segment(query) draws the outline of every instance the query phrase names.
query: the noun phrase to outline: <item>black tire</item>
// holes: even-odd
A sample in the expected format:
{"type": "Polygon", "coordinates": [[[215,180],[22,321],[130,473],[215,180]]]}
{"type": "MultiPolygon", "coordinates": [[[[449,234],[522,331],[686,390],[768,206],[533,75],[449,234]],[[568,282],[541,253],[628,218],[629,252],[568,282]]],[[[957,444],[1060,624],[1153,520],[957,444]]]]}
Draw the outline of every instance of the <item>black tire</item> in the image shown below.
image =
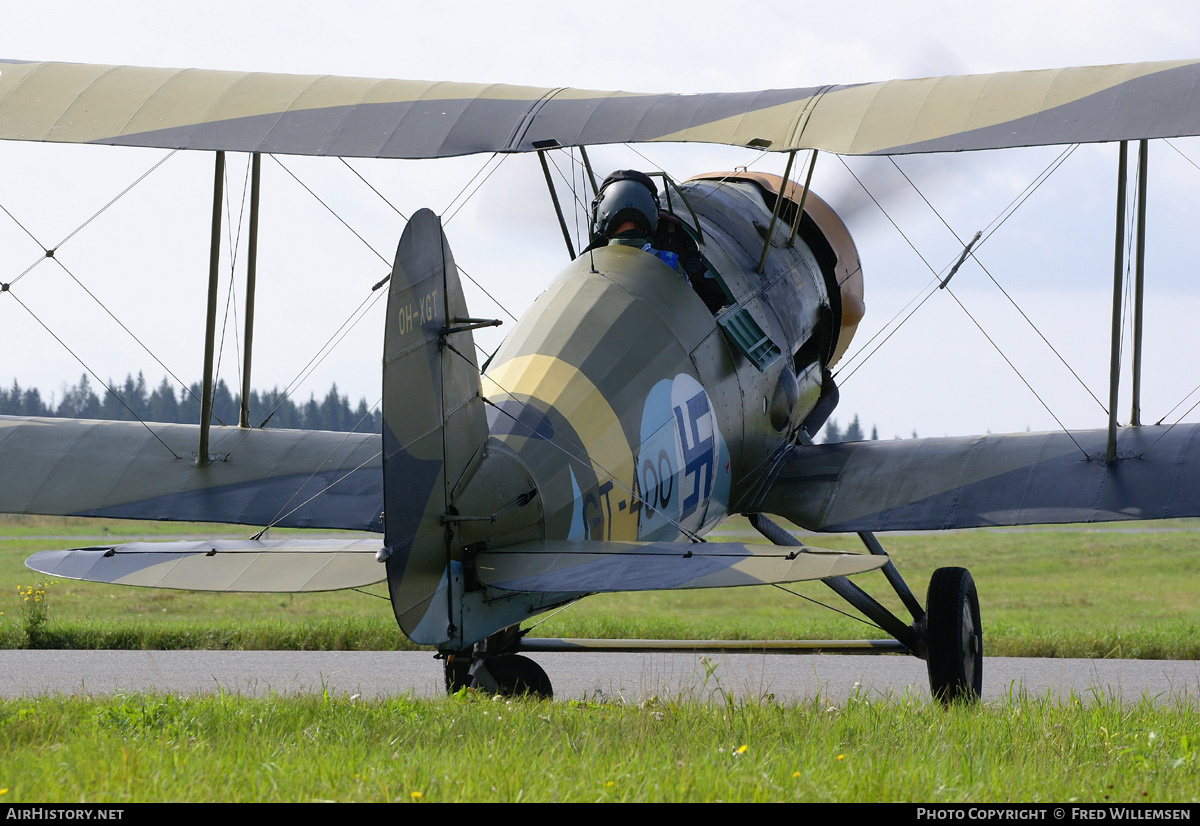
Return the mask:
{"type": "Polygon", "coordinates": [[[975,702],[981,697],[983,663],[982,630],[977,592],[971,574],[964,568],[947,567],[935,570],[928,587],[926,621],[926,659],[931,691],[934,698],[947,705],[956,701],[975,702]]]}
{"type": "Polygon", "coordinates": [[[488,658],[486,665],[488,670],[498,686],[498,693],[503,696],[531,696],[543,699],[552,699],[553,694],[551,681],[545,671],[535,661],[520,655],[506,654],[488,658]]]}

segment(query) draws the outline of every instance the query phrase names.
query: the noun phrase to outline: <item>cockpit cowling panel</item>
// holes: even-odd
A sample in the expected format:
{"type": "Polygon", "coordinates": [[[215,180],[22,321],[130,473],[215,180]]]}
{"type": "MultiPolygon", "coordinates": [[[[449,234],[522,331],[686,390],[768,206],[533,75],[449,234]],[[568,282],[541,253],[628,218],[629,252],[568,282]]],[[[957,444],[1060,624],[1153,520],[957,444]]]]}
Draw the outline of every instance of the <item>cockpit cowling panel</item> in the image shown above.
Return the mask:
{"type": "MultiPolygon", "coordinates": [[[[786,201],[780,210],[780,219],[775,231],[774,245],[781,234],[785,236],[784,246],[790,237],[798,206],[803,194],[804,214],[795,235],[813,254],[826,280],[830,308],[838,322],[832,349],[824,366],[832,368],[844,354],[865,312],[861,260],[848,228],[830,205],[811,190],[804,196],[800,186],[772,174],[741,172],[707,173],[690,178],[684,186],[691,183],[712,182],[728,185],[745,182],[753,183],[763,198],[768,217],[782,186],[786,201]]],[[[757,252],[761,254],[761,238],[757,252]]]]}

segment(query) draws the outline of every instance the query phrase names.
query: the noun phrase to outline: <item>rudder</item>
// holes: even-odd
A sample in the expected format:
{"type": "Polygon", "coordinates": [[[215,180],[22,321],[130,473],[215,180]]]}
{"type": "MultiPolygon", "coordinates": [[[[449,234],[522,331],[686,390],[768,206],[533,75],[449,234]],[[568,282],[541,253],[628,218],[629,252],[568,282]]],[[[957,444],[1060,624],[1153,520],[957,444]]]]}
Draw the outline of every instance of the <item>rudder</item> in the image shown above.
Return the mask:
{"type": "Polygon", "coordinates": [[[395,615],[404,633],[416,642],[426,644],[453,644],[457,622],[452,614],[456,607],[448,592],[452,571],[448,530],[443,519],[455,488],[477,463],[488,434],[472,333],[458,274],[438,216],[426,208],[412,215],[399,243],[390,283],[383,360],[384,525],[389,589],[395,615]]]}

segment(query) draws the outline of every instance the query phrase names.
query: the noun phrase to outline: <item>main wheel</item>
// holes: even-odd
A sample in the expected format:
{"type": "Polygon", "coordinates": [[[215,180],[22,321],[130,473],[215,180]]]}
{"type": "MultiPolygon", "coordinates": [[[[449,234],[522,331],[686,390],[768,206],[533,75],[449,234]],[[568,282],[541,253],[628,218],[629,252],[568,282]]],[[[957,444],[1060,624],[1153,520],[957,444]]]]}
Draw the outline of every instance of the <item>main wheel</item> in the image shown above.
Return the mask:
{"type": "Polygon", "coordinates": [[[926,658],[931,691],[934,698],[946,705],[956,701],[974,702],[980,698],[982,686],[982,630],[977,592],[971,574],[965,568],[948,567],[936,569],[930,581],[927,597],[926,628],[926,658]]]}
{"type": "Polygon", "coordinates": [[[553,695],[551,682],[545,671],[534,661],[524,656],[513,654],[505,654],[487,658],[486,666],[498,687],[498,693],[503,696],[516,696],[529,695],[543,699],[551,699],[553,695]]]}

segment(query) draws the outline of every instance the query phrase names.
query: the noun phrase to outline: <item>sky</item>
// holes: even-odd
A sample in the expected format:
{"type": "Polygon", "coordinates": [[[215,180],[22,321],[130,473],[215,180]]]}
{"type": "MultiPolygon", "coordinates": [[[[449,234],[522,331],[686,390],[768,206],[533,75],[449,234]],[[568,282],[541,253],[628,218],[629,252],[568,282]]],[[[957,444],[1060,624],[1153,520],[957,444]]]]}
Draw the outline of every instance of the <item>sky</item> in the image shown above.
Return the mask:
{"type": "MultiPolygon", "coordinates": [[[[310,2],[46,2],[6,9],[0,52],[5,58],[675,92],[730,91],[1195,57],[1200,45],[1200,5],[1185,2],[1118,3],[778,2],[664,4],[615,2],[525,7],[491,3],[310,2]]],[[[897,159],[923,200],[887,159],[820,157],[813,186],[841,211],[860,247],[868,312],[839,376],[843,402],[833,417],[843,424],[856,413],[883,438],[1091,427],[1105,427],[1112,281],[1116,150],[1111,144],[1079,147],[978,250],[952,282],[908,315],[934,276],[960,254],[962,239],[987,226],[1063,151],[1057,147],[897,159]],[[861,194],[850,169],[875,193],[888,217],[861,194]],[[1088,388],[1084,388],[1040,338],[1044,335],[1088,388]]],[[[0,379],[58,395],[87,369],[105,380],[141,370],[153,385],[169,370],[191,383],[201,375],[212,178],[212,154],[0,142],[0,247],[0,281],[11,282],[22,304],[0,293],[0,379]],[[153,167],[127,195],[99,211],[153,167]]],[[[413,162],[293,158],[265,159],[253,385],[294,387],[298,402],[336,385],[353,400],[378,398],[383,304],[370,287],[386,274],[407,214],[426,205],[443,216],[474,316],[518,317],[568,260],[536,158],[512,155],[498,163],[485,157],[413,162]],[[344,334],[329,355],[321,347],[344,334]]],[[[1200,142],[1186,140],[1151,144],[1143,419],[1153,423],[1184,398],[1172,422],[1200,397],[1200,363],[1193,357],[1200,297],[1192,232],[1200,183],[1200,142]]],[[[595,148],[590,157],[600,172],[621,167],[661,168],[677,178],[737,166],[782,173],[785,157],[738,147],[658,146],[595,148]]],[[[232,282],[234,298],[223,318],[220,376],[239,385],[245,233],[232,225],[222,263],[222,309],[232,282]]],[[[229,156],[228,213],[243,216],[246,158],[229,156]]],[[[1128,421],[1128,358],[1119,418],[1128,421]]],[[[480,344],[492,350],[500,339],[481,335],[480,344]]]]}

